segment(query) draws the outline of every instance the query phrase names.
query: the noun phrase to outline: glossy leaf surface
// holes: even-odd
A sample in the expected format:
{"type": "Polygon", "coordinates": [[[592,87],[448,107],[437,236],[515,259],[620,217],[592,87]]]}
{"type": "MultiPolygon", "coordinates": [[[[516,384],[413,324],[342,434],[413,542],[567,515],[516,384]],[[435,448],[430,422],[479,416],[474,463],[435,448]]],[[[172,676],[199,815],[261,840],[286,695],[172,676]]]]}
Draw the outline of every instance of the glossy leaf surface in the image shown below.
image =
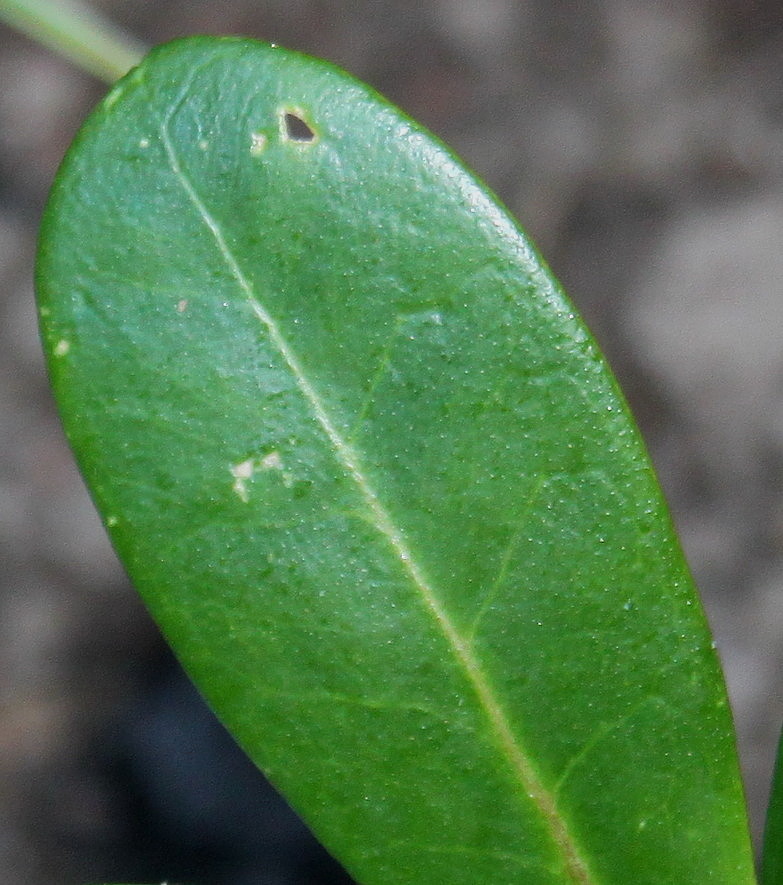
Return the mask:
{"type": "Polygon", "coordinates": [[[753,878],[730,720],[716,657],[643,448],[609,374],[578,317],[507,214],[438,142],[370,90],[324,63],[251,41],[197,38],[162,47],[117,85],[88,121],[62,167],[46,214],[38,268],[40,307],[51,375],[69,438],[119,554],[191,675],[240,742],[360,883],[528,883],[750,883],[753,878]]]}

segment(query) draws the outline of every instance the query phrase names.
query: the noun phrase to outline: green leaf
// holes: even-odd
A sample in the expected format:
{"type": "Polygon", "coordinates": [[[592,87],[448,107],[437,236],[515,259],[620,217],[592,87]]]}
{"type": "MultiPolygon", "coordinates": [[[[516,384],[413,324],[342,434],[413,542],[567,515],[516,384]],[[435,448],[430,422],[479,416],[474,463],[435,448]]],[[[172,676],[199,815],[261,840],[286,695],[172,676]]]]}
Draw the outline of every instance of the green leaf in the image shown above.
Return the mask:
{"type": "Polygon", "coordinates": [[[783,885],[783,733],[778,748],[773,781],[771,788],[764,833],[761,878],[762,885],[783,885]]]}
{"type": "Polygon", "coordinates": [[[751,883],[753,875],[729,712],[716,656],[643,447],[597,348],[541,261],[503,209],[436,140],[366,87],[325,63],[248,40],[197,38],[161,47],[113,89],[82,129],[58,176],[44,222],[38,270],[41,315],[52,380],[68,434],[117,551],[191,675],[239,741],[354,876],[364,883],[472,885],[504,883],[751,883]]]}

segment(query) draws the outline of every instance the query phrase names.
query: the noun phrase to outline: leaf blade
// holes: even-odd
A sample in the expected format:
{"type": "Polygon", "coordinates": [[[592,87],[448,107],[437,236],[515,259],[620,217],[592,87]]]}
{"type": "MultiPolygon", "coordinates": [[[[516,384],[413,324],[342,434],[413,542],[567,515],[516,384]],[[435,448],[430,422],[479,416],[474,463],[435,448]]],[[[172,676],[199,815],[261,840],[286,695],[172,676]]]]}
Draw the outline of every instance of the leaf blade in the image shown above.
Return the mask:
{"type": "Polygon", "coordinates": [[[54,193],[41,248],[39,287],[52,376],[81,465],[125,563],[196,680],[250,753],[304,812],[329,847],[365,881],[682,882],[710,868],[715,881],[752,881],[744,815],[723,691],[709,640],[643,452],[612,380],[571,308],[509,218],[436,142],[366,89],[325,65],[248,42],[195,40],[160,50],[110,95],[71,153],[54,193]],[[101,225],[114,235],[73,253],[74,231],[101,225]],[[313,139],[292,138],[285,121],[289,113],[303,118],[313,139]],[[387,843],[368,849],[367,839],[384,829],[387,843]],[[393,764],[383,757],[381,736],[397,753],[393,764]],[[636,746],[645,747],[643,774],[636,771],[636,746]],[[701,762],[711,759],[706,801],[701,762]],[[271,726],[259,735],[259,710],[271,726]]]}
{"type": "Polygon", "coordinates": [[[761,882],[765,885],[780,885],[783,879],[783,756],[779,742],[765,823],[761,867],[761,882]]]}

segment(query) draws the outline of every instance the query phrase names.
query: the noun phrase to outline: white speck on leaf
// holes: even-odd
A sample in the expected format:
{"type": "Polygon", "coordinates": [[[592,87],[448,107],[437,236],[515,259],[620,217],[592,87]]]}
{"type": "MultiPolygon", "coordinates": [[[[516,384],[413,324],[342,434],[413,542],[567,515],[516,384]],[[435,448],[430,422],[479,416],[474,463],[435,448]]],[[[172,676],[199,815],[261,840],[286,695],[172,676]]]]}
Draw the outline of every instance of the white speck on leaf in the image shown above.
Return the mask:
{"type": "Polygon", "coordinates": [[[249,458],[232,466],[230,470],[234,480],[232,490],[245,504],[250,500],[246,482],[251,479],[257,470],[278,471],[282,477],[283,485],[287,488],[292,487],[295,478],[289,473],[283,471],[283,462],[279,452],[274,450],[259,459],[249,458]]]}
{"type": "Polygon", "coordinates": [[[250,151],[251,155],[258,156],[265,150],[267,143],[267,137],[262,133],[257,133],[255,132],[251,134],[251,142],[250,151]]]}
{"type": "Polygon", "coordinates": [[[252,477],[254,470],[254,462],[252,458],[250,458],[232,467],[232,472],[235,477],[245,479],[252,477]]]}
{"type": "Polygon", "coordinates": [[[250,458],[233,466],[230,469],[234,479],[232,489],[245,504],[249,501],[249,497],[246,485],[246,481],[252,477],[255,470],[254,459],[250,458]]]}
{"type": "Polygon", "coordinates": [[[201,139],[198,143],[198,148],[203,151],[207,150],[209,146],[209,142],[205,139],[201,139]]]}
{"type": "Polygon", "coordinates": [[[139,141],[138,145],[140,149],[145,149],[149,147],[150,143],[149,139],[145,137],[142,137],[139,141]]]}
{"type": "Polygon", "coordinates": [[[262,458],[260,464],[262,468],[269,470],[273,469],[277,470],[281,470],[283,467],[282,459],[278,451],[272,451],[262,458]]]}
{"type": "Polygon", "coordinates": [[[64,339],[58,341],[54,348],[54,355],[59,357],[64,356],[69,352],[70,348],[70,342],[64,339]]]}
{"type": "Polygon", "coordinates": [[[184,313],[187,308],[188,303],[187,299],[182,299],[178,301],[176,308],[179,313],[184,313]]]}

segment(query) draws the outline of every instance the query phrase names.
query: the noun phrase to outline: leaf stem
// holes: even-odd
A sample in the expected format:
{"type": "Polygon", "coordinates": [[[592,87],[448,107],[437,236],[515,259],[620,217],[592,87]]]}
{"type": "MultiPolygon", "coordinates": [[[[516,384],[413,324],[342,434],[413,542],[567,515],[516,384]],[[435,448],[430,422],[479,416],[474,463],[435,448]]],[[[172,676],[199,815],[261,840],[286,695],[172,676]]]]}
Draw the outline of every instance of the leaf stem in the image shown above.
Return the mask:
{"type": "Polygon", "coordinates": [[[86,72],[111,84],[138,63],[146,50],[142,44],[78,0],[0,0],[0,20],[21,31],[38,42],[66,57],[86,72]]]}

